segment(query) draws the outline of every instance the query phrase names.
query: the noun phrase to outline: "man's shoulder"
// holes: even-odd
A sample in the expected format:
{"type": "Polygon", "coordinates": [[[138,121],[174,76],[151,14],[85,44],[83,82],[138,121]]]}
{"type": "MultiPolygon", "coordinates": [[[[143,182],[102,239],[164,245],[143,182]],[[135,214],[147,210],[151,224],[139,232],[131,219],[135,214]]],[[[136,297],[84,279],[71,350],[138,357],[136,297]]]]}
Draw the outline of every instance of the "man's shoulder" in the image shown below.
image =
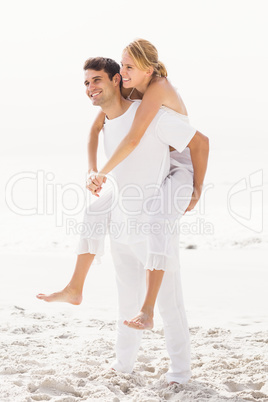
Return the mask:
{"type": "MultiPolygon", "coordinates": [[[[160,126],[164,125],[168,122],[170,123],[174,121],[176,122],[177,120],[181,121],[183,116],[180,115],[175,111],[167,107],[163,106],[161,106],[150,125],[148,128],[156,128],[159,124],[160,126]]],[[[136,111],[140,105],[142,101],[143,100],[133,100],[132,102],[131,109],[133,113],[136,113],[136,111]]]]}
{"type": "Polygon", "coordinates": [[[136,108],[141,104],[142,100],[136,99],[138,100],[134,99],[136,100],[130,100],[131,103],[135,105],[136,108]]]}
{"type": "Polygon", "coordinates": [[[174,121],[180,120],[180,116],[173,110],[164,106],[162,106],[159,110],[155,118],[157,126],[161,126],[165,124],[167,124],[167,122],[171,122],[170,123],[174,121]]]}
{"type": "Polygon", "coordinates": [[[141,101],[142,100],[129,100],[130,104],[130,105],[128,109],[128,110],[132,110],[131,111],[136,113],[136,111],[140,105],[141,101]]]}
{"type": "MultiPolygon", "coordinates": [[[[177,114],[175,111],[165,106],[161,106],[157,113],[155,117],[156,120],[165,115],[168,117],[169,116],[173,116],[177,114]]],[[[143,100],[137,99],[138,100],[134,99],[136,100],[132,100],[133,108],[135,111],[138,108],[142,101],[143,100]]]]}

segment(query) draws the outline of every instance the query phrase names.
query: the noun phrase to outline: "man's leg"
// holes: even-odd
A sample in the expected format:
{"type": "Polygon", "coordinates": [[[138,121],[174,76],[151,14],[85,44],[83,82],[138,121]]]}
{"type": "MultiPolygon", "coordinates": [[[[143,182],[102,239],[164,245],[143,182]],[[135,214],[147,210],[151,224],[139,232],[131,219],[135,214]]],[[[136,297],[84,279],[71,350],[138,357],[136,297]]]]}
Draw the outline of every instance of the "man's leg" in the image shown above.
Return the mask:
{"type": "MultiPolygon", "coordinates": [[[[171,360],[170,368],[166,376],[168,382],[186,383],[191,378],[190,359],[190,337],[186,315],[183,300],[179,267],[177,267],[177,270],[165,272],[162,284],[158,296],[158,304],[160,313],[163,319],[167,350],[171,360]]],[[[174,264],[179,264],[178,260],[174,259],[174,264]]]]}
{"type": "MultiPolygon", "coordinates": [[[[116,277],[118,292],[118,299],[119,313],[117,330],[116,351],[116,359],[112,366],[115,370],[125,372],[131,373],[134,365],[139,348],[143,331],[136,331],[123,324],[124,320],[133,315],[141,308],[145,293],[146,273],[143,265],[139,260],[133,251],[132,247],[111,241],[111,250],[116,272],[116,277]]],[[[146,246],[143,242],[140,246],[141,251],[146,246]]]]}

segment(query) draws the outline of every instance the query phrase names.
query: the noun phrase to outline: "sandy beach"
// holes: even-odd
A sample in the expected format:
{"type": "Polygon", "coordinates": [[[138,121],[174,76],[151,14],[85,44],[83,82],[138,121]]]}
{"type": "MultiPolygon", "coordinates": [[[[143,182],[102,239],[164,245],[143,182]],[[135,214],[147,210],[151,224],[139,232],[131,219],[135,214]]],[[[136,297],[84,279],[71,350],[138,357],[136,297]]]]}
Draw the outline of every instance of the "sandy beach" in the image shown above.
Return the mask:
{"type": "MultiPolygon", "coordinates": [[[[75,193],[63,191],[69,183],[79,183],[83,189],[83,158],[72,158],[73,166],[67,157],[43,158],[3,158],[1,162],[3,179],[0,183],[4,195],[6,182],[20,171],[30,172],[36,177],[37,171],[46,178],[50,171],[54,173],[53,189],[60,188],[61,192],[57,197],[47,189],[40,201],[35,180],[24,180],[16,185],[13,195],[15,203],[27,209],[40,204],[45,210],[31,216],[14,213],[4,199],[0,199],[1,212],[0,261],[0,331],[1,335],[0,402],[56,401],[54,402],[93,401],[134,401],[138,402],[175,401],[191,402],[220,401],[268,401],[267,371],[268,307],[267,288],[267,255],[268,233],[266,226],[259,232],[255,230],[261,222],[266,223],[261,199],[254,199],[252,219],[241,223],[232,217],[227,207],[227,199],[234,182],[259,169],[267,159],[266,152],[256,154],[254,165],[246,168],[249,155],[245,154],[237,172],[231,162],[226,169],[225,160],[234,161],[236,154],[228,153],[213,153],[207,182],[210,189],[199,203],[197,212],[184,218],[185,231],[181,235],[181,271],[185,304],[191,335],[193,379],[184,386],[170,386],[165,382],[168,360],[161,320],[156,309],[154,330],[144,332],[142,346],[132,375],[125,375],[109,370],[114,357],[117,311],[117,297],[113,267],[107,242],[106,251],[101,263],[92,266],[86,282],[83,302],[79,307],[63,304],[48,304],[36,299],[35,295],[40,292],[49,293],[62,289],[67,283],[72,273],[76,257],[74,252],[78,240],[77,233],[68,232],[68,224],[82,220],[83,207],[80,211],[68,213],[67,208],[75,205],[75,193]],[[57,219],[62,216],[64,212],[62,225],[57,225],[57,219]],[[224,164],[226,174],[222,177],[220,170],[224,164]],[[51,213],[51,205],[57,205],[56,212],[51,213]],[[214,229],[207,234],[205,225],[214,229]]],[[[241,193],[242,199],[234,199],[234,210],[238,215],[247,217],[250,206],[249,193],[241,193]]],[[[264,205],[267,205],[267,181],[263,182],[264,205]]]]}
{"type": "Polygon", "coordinates": [[[234,250],[214,251],[182,250],[182,276],[185,301],[191,335],[192,353],[192,378],[188,384],[167,386],[164,375],[168,368],[168,360],[160,317],[156,312],[155,327],[152,331],[145,331],[142,344],[133,374],[124,374],[111,371],[109,367],[114,357],[114,349],[117,305],[115,283],[109,253],[104,256],[102,263],[93,265],[86,283],[83,303],[79,306],[56,303],[48,304],[35,299],[35,294],[41,291],[49,292],[62,288],[72,272],[75,255],[54,253],[46,254],[1,254],[1,312],[1,367],[0,375],[1,401],[9,402],[52,401],[62,402],[85,401],[135,401],[139,402],[174,401],[268,401],[267,365],[267,294],[266,290],[267,276],[266,268],[267,254],[265,250],[234,250]]]}
{"type": "MultiPolygon", "coordinates": [[[[267,94],[268,90],[267,15],[267,1],[168,1],[102,2],[97,4],[87,1],[15,1],[2,1],[1,14],[1,62],[0,233],[0,402],[32,402],[36,401],[67,402],[93,401],[104,402],[221,402],[268,402],[268,133],[267,94]],[[153,330],[145,331],[133,374],[123,374],[109,369],[115,357],[117,310],[117,289],[108,241],[100,264],[93,264],[86,281],[82,305],[76,306],[60,303],[46,303],[35,298],[38,293],[51,293],[63,289],[72,275],[76,258],[75,251],[81,232],[85,208],[92,202],[85,186],[88,168],[88,140],[91,126],[99,111],[85,95],[84,62],[90,57],[102,56],[114,59],[123,66],[123,49],[136,38],[148,39],[157,49],[158,55],[151,64],[160,68],[159,60],[166,66],[169,81],[178,92],[186,106],[191,125],[209,138],[210,146],[209,162],[200,200],[194,209],[183,216],[180,222],[180,247],[182,288],[191,337],[192,379],[185,385],[169,385],[165,378],[169,363],[161,317],[156,307],[153,330]]],[[[106,161],[103,137],[100,133],[96,169],[102,169],[106,161]]],[[[147,84],[137,88],[134,79],[134,85],[141,95],[147,90],[147,84]]],[[[173,104],[173,96],[162,103],[167,106],[173,104]]],[[[141,164],[137,157],[137,169],[141,172],[141,164]]],[[[130,177],[136,173],[132,170],[125,173],[130,177]]],[[[131,86],[131,80],[126,80],[123,85],[131,86]]]]}

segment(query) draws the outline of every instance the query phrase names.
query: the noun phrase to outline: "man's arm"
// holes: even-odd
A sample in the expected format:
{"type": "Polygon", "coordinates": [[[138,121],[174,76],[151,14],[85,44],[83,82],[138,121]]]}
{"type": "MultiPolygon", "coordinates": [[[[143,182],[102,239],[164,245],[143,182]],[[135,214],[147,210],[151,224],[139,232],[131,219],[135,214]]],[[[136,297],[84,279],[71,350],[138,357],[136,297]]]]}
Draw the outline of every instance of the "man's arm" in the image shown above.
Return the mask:
{"type": "Polygon", "coordinates": [[[97,171],[97,154],[98,144],[99,134],[103,126],[105,118],[105,114],[101,111],[100,111],[97,116],[92,126],[89,134],[88,145],[88,174],[92,171],[97,171]]]}
{"type": "Polygon", "coordinates": [[[190,150],[193,167],[194,173],[194,181],[193,185],[194,187],[193,191],[192,198],[186,212],[192,210],[195,206],[200,198],[202,192],[202,188],[207,166],[209,150],[209,138],[197,131],[189,143],[188,146],[190,150]]]}
{"type": "Polygon", "coordinates": [[[184,121],[174,113],[166,112],[159,120],[157,128],[157,134],[161,141],[171,146],[180,152],[181,152],[188,146],[190,149],[191,156],[194,172],[194,188],[192,198],[186,211],[189,211],[194,208],[201,195],[204,178],[206,172],[209,148],[209,142],[208,138],[192,127],[189,123],[184,121]]]}

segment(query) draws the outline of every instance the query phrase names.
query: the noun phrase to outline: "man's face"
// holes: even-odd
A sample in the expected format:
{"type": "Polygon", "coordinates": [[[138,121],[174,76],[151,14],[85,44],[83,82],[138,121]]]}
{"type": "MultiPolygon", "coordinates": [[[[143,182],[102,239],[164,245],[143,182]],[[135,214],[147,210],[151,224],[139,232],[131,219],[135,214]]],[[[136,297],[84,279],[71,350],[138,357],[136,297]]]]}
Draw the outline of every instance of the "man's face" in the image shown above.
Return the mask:
{"type": "Polygon", "coordinates": [[[111,82],[107,73],[102,70],[98,71],[88,69],[85,72],[85,79],[84,83],[86,87],[86,93],[92,102],[93,105],[98,106],[103,106],[111,101],[115,95],[116,91],[116,87],[114,82],[114,78],[111,82]]]}

